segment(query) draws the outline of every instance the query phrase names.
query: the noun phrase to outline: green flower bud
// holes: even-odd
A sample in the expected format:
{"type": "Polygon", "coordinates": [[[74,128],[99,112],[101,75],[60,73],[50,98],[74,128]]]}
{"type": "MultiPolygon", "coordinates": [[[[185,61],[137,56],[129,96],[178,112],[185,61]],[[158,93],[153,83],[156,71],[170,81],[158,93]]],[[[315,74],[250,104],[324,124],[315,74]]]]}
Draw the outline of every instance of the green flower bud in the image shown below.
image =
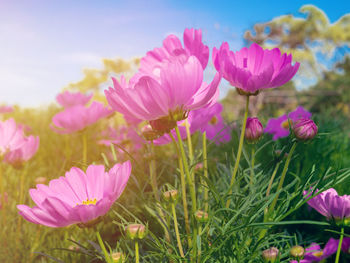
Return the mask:
{"type": "Polygon", "coordinates": [[[138,239],[143,239],[147,234],[146,228],[144,225],[140,224],[131,224],[127,226],[125,230],[127,235],[131,240],[138,239]]]}
{"type": "Polygon", "coordinates": [[[290,251],[290,255],[293,257],[300,259],[304,256],[305,249],[301,246],[297,245],[298,246],[293,246],[290,251]]]}
{"type": "Polygon", "coordinates": [[[198,222],[205,223],[208,221],[209,217],[208,213],[204,211],[200,210],[199,210],[195,212],[195,217],[198,222]]]}

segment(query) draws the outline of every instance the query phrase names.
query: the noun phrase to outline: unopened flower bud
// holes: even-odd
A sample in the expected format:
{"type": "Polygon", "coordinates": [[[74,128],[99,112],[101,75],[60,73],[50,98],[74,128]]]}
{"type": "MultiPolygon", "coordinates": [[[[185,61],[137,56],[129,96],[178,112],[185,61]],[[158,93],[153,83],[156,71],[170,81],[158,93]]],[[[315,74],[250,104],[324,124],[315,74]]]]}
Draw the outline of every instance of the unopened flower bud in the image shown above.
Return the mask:
{"type": "Polygon", "coordinates": [[[290,251],[291,256],[295,258],[301,259],[304,255],[305,250],[302,246],[296,245],[298,246],[293,246],[290,251]]]}
{"type": "Polygon", "coordinates": [[[151,125],[147,124],[149,125],[146,125],[141,129],[142,135],[147,141],[152,141],[160,137],[160,136],[157,132],[152,129],[151,125]]]}
{"type": "Polygon", "coordinates": [[[316,125],[311,119],[307,119],[303,118],[304,119],[298,119],[293,125],[293,131],[297,139],[305,141],[308,140],[313,139],[316,135],[318,131],[318,127],[316,125]]]}
{"type": "Polygon", "coordinates": [[[261,123],[257,117],[252,117],[254,118],[247,118],[247,120],[245,132],[245,139],[250,143],[255,143],[262,137],[263,133],[263,127],[261,123]]]}
{"type": "Polygon", "coordinates": [[[195,171],[199,171],[203,169],[203,163],[199,162],[201,163],[197,163],[195,166],[195,171]]]}
{"type": "Polygon", "coordinates": [[[113,263],[124,263],[125,259],[126,258],[124,254],[120,252],[116,252],[112,254],[113,263]]]}
{"type": "Polygon", "coordinates": [[[198,222],[204,223],[208,221],[209,217],[208,213],[204,211],[200,210],[199,210],[195,212],[195,217],[198,222]]]}
{"type": "Polygon", "coordinates": [[[163,118],[162,118],[155,120],[149,121],[150,124],[153,130],[157,132],[159,136],[163,135],[165,133],[169,133],[176,125],[177,124],[176,121],[172,120],[167,117],[163,118]]]}
{"type": "Polygon", "coordinates": [[[178,191],[174,189],[175,190],[170,190],[163,193],[163,197],[165,201],[172,203],[176,203],[178,199],[178,191]]]}
{"type": "Polygon", "coordinates": [[[129,238],[133,240],[136,239],[143,239],[146,235],[146,227],[144,225],[140,224],[131,224],[126,227],[126,233],[129,238]]]}
{"type": "Polygon", "coordinates": [[[279,250],[275,247],[270,247],[272,248],[267,249],[262,252],[262,256],[265,262],[268,263],[272,263],[277,262],[278,254],[279,254],[279,250]]]}

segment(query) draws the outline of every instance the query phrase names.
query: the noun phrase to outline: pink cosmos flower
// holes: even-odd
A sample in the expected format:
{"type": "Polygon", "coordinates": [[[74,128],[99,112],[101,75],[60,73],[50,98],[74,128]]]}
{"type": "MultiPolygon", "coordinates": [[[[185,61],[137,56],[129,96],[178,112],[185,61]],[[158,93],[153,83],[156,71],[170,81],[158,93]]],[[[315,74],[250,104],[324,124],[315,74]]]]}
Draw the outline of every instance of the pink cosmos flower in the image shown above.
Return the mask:
{"type": "Polygon", "coordinates": [[[221,113],[224,107],[220,103],[216,103],[210,106],[190,112],[189,115],[188,120],[190,124],[190,130],[192,134],[198,130],[202,132],[202,133],[206,132],[206,136],[208,140],[213,140],[217,144],[230,141],[231,137],[231,132],[230,128],[225,125],[221,113]]]}
{"type": "Polygon", "coordinates": [[[12,110],[14,110],[12,106],[9,106],[3,105],[1,106],[0,107],[0,113],[10,113],[14,111],[12,110]]]}
{"type": "Polygon", "coordinates": [[[257,117],[248,117],[247,120],[245,134],[245,139],[250,143],[254,143],[258,141],[261,137],[263,133],[263,127],[260,121],[257,117]]]}
{"type": "Polygon", "coordinates": [[[53,227],[65,227],[73,224],[88,225],[94,220],[106,214],[113,204],[121,195],[128,181],[131,171],[131,163],[128,161],[121,164],[117,164],[111,168],[109,172],[105,172],[104,165],[90,165],[84,173],[81,169],[74,167],[62,177],[50,181],[49,186],[38,184],[35,189],[30,189],[29,193],[36,205],[32,208],[25,205],[17,205],[20,214],[27,220],[33,223],[53,227]]]}
{"type": "MultiPolygon", "coordinates": [[[[337,251],[338,243],[339,241],[332,238],[331,237],[325,246],[324,249],[320,249],[322,248],[316,243],[312,243],[308,249],[307,247],[303,259],[299,261],[301,263],[307,263],[320,262],[320,261],[329,257],[337,251]]],[[[297,260],[293,260],[289,262],[292,263],[297,263],[299,262],[297,260]]]]}
{"type": "Polygon", "coordinates": [[[137,133],[133,127],[127,126],[121,126],[116,129],[112,128],[114,127],[109,127],[104,131],[103,131],[101,135],[104,138],[99,141],[99,144],[109,146],[112,144],[127,145],[129,150],[134,149],[132,150],[136,150],[140,149],[145,142],[137,133]]]}
{"type": "Polygon", "coordinates": [[[156,48],[151,51],[147,52],[146,56],[141,59],[140,64],[140,73],[151,75],[159,77],[160,70],[164,61],[169,61],[177,57],[181,56],[185,57],[194,56],[198,59],[204,70],[207,65],[209,57],[209,48],[202,43],[202,31],[193,29],[185,29],[183,36],[184,46],[182,46],[181,41],[175,35],[171,35],[167,36],[163,42],[163,46],[159,48],[156,48]]]}
{"type": "Polygon", "coordinates": [[[25,137],[23,138],[23,142],[20,147],[14,150],[7,152],[4,156],[4,162],[16,166],[20,166],[22,163],[27,161],[32,158],[37,151],[39,147],[39,137],[37,136],[28,136],[30,137],[25,137]]]}
{"type": "Polygon", "coordinates": [[[127,84],[123,76],[120,82],[113,78],[114,88],[109,88],[105,93],[109,104],[115,110],[121,113],[128,118],[151,121],[163,118],[169,118],[175,122],[186,118],[188,111],[205,107],[215,102],[218,95],[218,85],[220,81],[220,75],[217,73],[210,85],[203,82],[203,70],[202,66],[196,57],[191,56],[183,60],[163,61],[160,67],[160,78],[156,78],[150,75],[143,75],[136,80],[127,84]]]}
{"type": "Polygon", "coordinates": [[[213,62],[217,71],[221,72],[223,76],[231,85],[235,87],[244,94],[249,95],[255,95],[262,89],[272,88],[280,86],[291,80],[296,73],[299,67],[299,63],[297,61],[294,66],[291,64],[292,60],[292,55],[282,54],[279,48],[271,49],[273,50],[265,49],[254,43],[248,48],[244,47],[240,51],[236,52],[230,51],[228,43],[224,42],[218,51],[215,47],[213,50],[213,62]]]}
{"type": "Polygon", "coordinates": [[[97,102],[93,102],[88,108],[82,105],[78,105],[67,108],[63,111],[58,113],[54,116],[52,120],[53,124],[49,127],[53,130],[58,133],[64,134],[65,133],[71,133],[76,132],[82,130],[88,126],[92,125],[100,119],[109,116],[114,112],[108,108],[103,106],[102,104],[97,102]]]}
{"type": "Polygon", "coordinates": [[[285,114],[277,118],[273,118],[269,119],[264,131],[265,133],[269,133],[273,135],[273,140],[276,140],[280,138],[287,137],[289,134],[289,122],[293,123],[299,119],[303,119],[301,118],[307,119],[311,118],[311,113],[307,111],[303,108],[303,107],[299,106],[294,111],[289,113],[290,114],[285,114]]]}
{"type": "MultiPolygon", "coordinates": [[[[339,196],[335,189],[331,188],[314,197],[307,202],[309,205],[321,214],[329,219],[341,220],[345,219],[350,218],[350,196],[348,195],[339,196]]],[[[307,198],[311,196],[311,191],[304,191],[304,196],[307,198]]],[[[316,194],[318,191],[316,189],[316,194]]]]}
{"type": "Polygon", "coordinates": [[[305,141],[309,140],[313,138],[317,135],[318,129],[317,125],[310,119],[301,118],[301,119],[296,120],[293,125],[293,131],[296,138],[300,140],[305,141]]]}
{"type": "Polygon", "coordinates": [[[93,95],[94,94],[90,94],[86,95],[82,93],[78,92],[73,92],[65,91],[65,92],[58,94],[56,97],[57,102],[62,106],[62,107],[67,108],[78,105],[85,105],[89,102],[93,95]]]}
{"type": "Polygon", "coordinates": [[[6,152],[15,150],[19,148],[24,143],[23,139],[24,137],[23,130],[17,126],[17,125],[14,119],[11,118],[5,121],[0,121],[0,155],[5,154],[6,152]]]}

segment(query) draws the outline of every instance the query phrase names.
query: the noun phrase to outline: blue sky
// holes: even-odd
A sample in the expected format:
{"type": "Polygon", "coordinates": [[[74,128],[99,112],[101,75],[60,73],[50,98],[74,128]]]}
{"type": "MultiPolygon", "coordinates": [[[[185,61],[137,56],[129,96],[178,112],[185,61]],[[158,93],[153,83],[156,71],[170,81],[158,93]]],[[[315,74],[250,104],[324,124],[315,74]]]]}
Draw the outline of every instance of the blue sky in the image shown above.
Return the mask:
{"type": "Polygon", "coordinates": [[[111,1],[101,0],[97,1],[89,0],[62,1],[32,0],[0,0],[0,103],[17,103],[24,106],[38,106],[52,102],[59,91],[70,82],[77,81],[82,78],[82,67],[101,67],[101,58],[106,57],[111,58],[118,57],[127,58],[144,55],[147,51],[161,45],[162,41],[167,34],[174,33],[180,36],[186,27],[202,28],[204,34],[204,40],[210,47],[219,46],[222,41],[228,41],[233,49],[237,49],[243,46],[242,36],[244,32],[257,22],[267,21],[277,16],[289,13],[298,14],[298,9],[305,4],[313,4],[324,10],[332,22],[350,11],[350,1],[202,1],[175,1],[111,1]]]}

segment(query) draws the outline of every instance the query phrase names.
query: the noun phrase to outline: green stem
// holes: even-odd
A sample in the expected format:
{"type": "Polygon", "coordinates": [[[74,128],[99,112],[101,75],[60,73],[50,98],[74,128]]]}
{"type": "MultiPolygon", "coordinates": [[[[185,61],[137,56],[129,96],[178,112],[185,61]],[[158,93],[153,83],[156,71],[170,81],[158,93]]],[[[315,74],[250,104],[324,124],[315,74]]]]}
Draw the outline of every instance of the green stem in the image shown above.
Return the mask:
{"type": "Polygon", "coordinates": [[[167,227],[163,225],[166,223],[166,218],[159,204],[160,200],[160,197],[158,192],[158,188],[156,172],[156,165],[154,155],[155,154],[154,149],[154,145],[152,141],[151,143],[151,160],[149,163],[149,168],[151,181],[151,185],[153,190],[154,196],[157,202],[157,204],[156,204],[158,212],[160,216],[163,221],[161,224],[164,230],[166,239],[169,243],[170,241],[170,236],[167,227]]]}
{"type": "Polygon", "coordinates": [[[169,133],[175,147],[178,157],[178,163],[180,171],[180,179],[181,183],[182,199],[184,212],[185,226],[186,231],[188,240],[188,243],[189,247],[192,247],[192,241],[190,236],[191,230],[190,232],[190,227],[188,211],[187,199],[186,186],[184,171],[183,164],[178,146],[176,141],[172,133],[169,133]]]}
{"type": "Polygon", "coordinates": [[[253,185],[255,173],[254,175],[255,156],[255,145],[252,146],[251,159],[251,173],[250,184],[253,185]]]}
{"type": "Polygon", "coordinates": [[[339,241],[338,248],[337,250],[335,263],[338,263],[340,258],[340,253],[343,240],[344,234],[344,227],[342,227],[341,230],[340,240],[339,241]]]}
{"type": "MultiPolygon", "coordinates": [[[[239,164],[242,152],[244,140],[246,125],[247,120],[248,116],[249,106],[249,96],[246,96],[246,104],[244,118],[242,126],[239,144],[236,161],[235,164],[231,179],[228,196],[229,195],[233,194],[232,193],[233,184],[235,180],[236,175],[239,167],[239,164]]],[[[226,203],[226,208],[228,208],[230,204],[231,200],[231,198],[229,198],[226,203]]]]}
{"type": "Polygon", "coordinates": [[[184,255],[183,248],[181,242],[178,226],[177,216],[176,215],[175,205],[173,202],[171,205],[173,217],[175,230],[178,246],[181,257],[183,258],[185,257],[184,255]]]}
{"type": "Polygon", "coordinates": [[[85,131],[84,130],[82,135],[83,145],[83,165],[87,165],[87,132],[85,131]]]}
{"type": "Polygon", "coordinates": [[[295,149],[297,145],[297,142],[294,142],[289,153],[282,172],[282,175],[277,188],[277,194],[273,201],[269,210],[269,214],[272,212],[276,205],[278,200],[279,194],[278,192],[280,191],[283,186],[283,185],[287,171],[288,171],[288,167],[295,149]]]}
{"type": "Polygon", "coordinates": [[[197,233],[198,229],[197,228],[196,221],[193,217],[195,213],[197,210],[196,199],[195,186],[195,182],[192,180],[187,159],[184,148],[180,132],[178,126],[176,126],[175,129],[178,139],[179,146],[182,158],[182,161],[184,165],[184,169],[186,174],[187,181],[189,185],[192,204],[192,210],[191,208],[192,213],[191,218],[192,216],[192,219],[193,239],[192,237],[193,244],[192,254],[191,261],[195,260],[196,256],[197,247],[196,245],[197,233]]]}
{"type": "Polygon", "coordinates": [[[113,263],[113,262],[110,255],[107,251],[105,246],[100,235],[99,231],[96,230],[96,234],[99,244],[104,255],[107,263],[113,263]]]}
{"type": "Polygon", "coordinates": [[[266,197],[268,197],[270,193],[273,182],[277,172],[280,165],[280,162],[278,162],[274,170],[269,183],[266,194],[266,197]]]}
{"type": "MultiPolygon", "coordinates": [[[[202,136],[203,152],[203,162],[204,176],[207,180],[208,178],[208,168],[207,151],[206,136],[206,132],[204,132],[202,136]]],[[[203,185],[204,185],[204,198],[205,206],[204,210],[207,212],[209,207],[208,192],[208,186],[206,180],[203,185]]]]}
{"type": "Polygon", "coordinates": [[[191,163],[193,160],[193,150],[191,138],[190,127],[188,121],[188,119],[186,119],[185,122],[186,131],[187,137],[188,147],[189,153],[189,157],[191,163]]]}
{"type": "Polygon", "coordinates": [[[139,263],[139,244],[137,238],[135,241],[135,262],[138,263],[139,263]]]}
{"type": "Polygon", "coordinates": [[[179,129],[177,125],[175,128],[178,139],[179,146],[183,164],[184,164],[184,168],[188,182],[190,189],[190,193],[192,201],[192,210],[193,214],[197,211],[196,201],[195,186],[190,174],[189,167],[183,144],[179,129]]]}

